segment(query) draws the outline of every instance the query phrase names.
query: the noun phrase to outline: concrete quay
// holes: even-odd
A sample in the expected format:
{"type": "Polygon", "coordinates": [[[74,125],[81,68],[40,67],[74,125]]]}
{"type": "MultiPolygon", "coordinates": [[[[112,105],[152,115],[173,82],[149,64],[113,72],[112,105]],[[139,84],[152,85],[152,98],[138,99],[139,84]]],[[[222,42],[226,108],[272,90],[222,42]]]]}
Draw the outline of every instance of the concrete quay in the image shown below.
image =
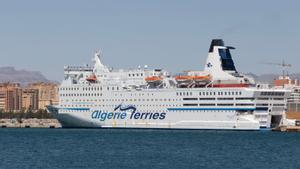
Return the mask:
{"type": "Polygon", "coordinates": [[[61,128],[61,124],[55,119],[41,119],[32,118],[28,119],[23,119],[19,120],[15,119],[0,119],[0,128],[61,128]]]}
{"type": "Polygon", "coordinates": [[[281,126],[279,127],[272,130],[274,131],[289,132],[300,132],[300,126],[281,126]]]}

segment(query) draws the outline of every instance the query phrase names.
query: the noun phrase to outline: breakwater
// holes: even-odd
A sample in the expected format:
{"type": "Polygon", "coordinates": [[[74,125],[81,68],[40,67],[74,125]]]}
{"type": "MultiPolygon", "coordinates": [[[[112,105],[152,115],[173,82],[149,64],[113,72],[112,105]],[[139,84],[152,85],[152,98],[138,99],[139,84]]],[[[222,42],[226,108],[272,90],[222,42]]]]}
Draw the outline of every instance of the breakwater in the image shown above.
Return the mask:
{"type": "Polygon", "coordinates": [[[3,128],[60,128],[61,126],[61,124],[57,121],[59,120],[53,119],[44,119],[30,118],[28,119],[0,119],[0,127],[3,128]]]}

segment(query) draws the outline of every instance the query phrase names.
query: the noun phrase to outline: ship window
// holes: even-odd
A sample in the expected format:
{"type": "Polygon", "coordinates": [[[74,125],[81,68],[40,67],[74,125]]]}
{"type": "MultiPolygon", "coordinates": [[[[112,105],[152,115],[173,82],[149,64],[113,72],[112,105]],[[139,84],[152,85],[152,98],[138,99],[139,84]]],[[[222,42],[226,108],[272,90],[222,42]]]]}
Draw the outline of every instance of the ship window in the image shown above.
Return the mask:
{"type": "Polygon", "coordinates": [[[183,98],[183,100],[198,100],[198,98],[183,98]]]}
{"type": "Polygon", "coordinates": [[[284,104],[273,104],[273,106],[284,106],[284,104]]]}
{"type": "Polygon", "coordinates": [[[236,106],[254,106],[254,104],[236,104],[236,106]]]}
{"type": "Polygon", "coordinates": [[[284,100],[284,98],[273,98],[273,100],[284,100]]]}
{"type": "Polygon", "coordinates": [[[233,104],[217,104],[217,106],[233,106],[233,104]]]}
{"type": "Polygon", "coordinates": [[[215,104],[199,104],[199,106],[215,106],[215,104]]]}
{"type": "MultiPolygon", "coordinates": [[[[269,100],[269,98],[257,98],[257,100],[269,100]]],[[[275,101],[275,98],[274,99],[275,101]]]]}
{"type": "Polygon", "coordinates": [[[239,98],[236,98],[236,100],[254,100],[254,98],[248,97],[243,97],[239,98]]]}
{"type": "Polygon", "coordinates": [[[215,98],[198,98],[201,100],[215,100],[215,98]]]}
{"type": "Polygon", "coordinates": [[[198,104],[183,104],[183,106],[198,106],[198,104]]]}
{"type": "Polygon", "coordinates": [[[233,100],[233,98],[218,98],[218,100],[233,100]]]}
{"type": "Polygon", "coordinates": [[[256,104],[256,106],[268,106],[268,104],[256,104]]]}

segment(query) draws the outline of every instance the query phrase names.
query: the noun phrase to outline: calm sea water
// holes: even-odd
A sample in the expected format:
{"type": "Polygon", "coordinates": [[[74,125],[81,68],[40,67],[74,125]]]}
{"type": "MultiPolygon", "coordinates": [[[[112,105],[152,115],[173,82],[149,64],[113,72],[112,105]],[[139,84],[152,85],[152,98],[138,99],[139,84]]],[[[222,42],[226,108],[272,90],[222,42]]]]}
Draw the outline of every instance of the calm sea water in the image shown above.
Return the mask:
{"type": "Polygon", "coordinates": [[[215,131],[191,130],[155,130],[121,129],[0,129],[0,169],[25,168],[37,168],[46,169],[61,168],[65,169],[70,168],[121,168],[160,168],[164,169],[168,168],[172,169],[181,168],[212,168],[216,169],[231,168],[266,168],[281,169],[296,168],[300,168],[300,133],[260,132],[215,131]]]}

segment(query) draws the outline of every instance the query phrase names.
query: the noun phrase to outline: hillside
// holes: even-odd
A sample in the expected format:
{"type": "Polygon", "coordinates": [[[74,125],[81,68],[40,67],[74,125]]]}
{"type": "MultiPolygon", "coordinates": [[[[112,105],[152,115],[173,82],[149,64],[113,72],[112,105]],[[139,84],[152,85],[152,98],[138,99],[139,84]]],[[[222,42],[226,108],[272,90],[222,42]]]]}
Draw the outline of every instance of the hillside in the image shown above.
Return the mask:
{"type": "Polygon", "coordinates": [[[15,82],[25,85],[29,83],[36,82],[51,82],[45,76],[40,73],[42,72],[37,71],[21,70],[17,70],[13,67],[0,67],[0,82],[15,82]]]}

